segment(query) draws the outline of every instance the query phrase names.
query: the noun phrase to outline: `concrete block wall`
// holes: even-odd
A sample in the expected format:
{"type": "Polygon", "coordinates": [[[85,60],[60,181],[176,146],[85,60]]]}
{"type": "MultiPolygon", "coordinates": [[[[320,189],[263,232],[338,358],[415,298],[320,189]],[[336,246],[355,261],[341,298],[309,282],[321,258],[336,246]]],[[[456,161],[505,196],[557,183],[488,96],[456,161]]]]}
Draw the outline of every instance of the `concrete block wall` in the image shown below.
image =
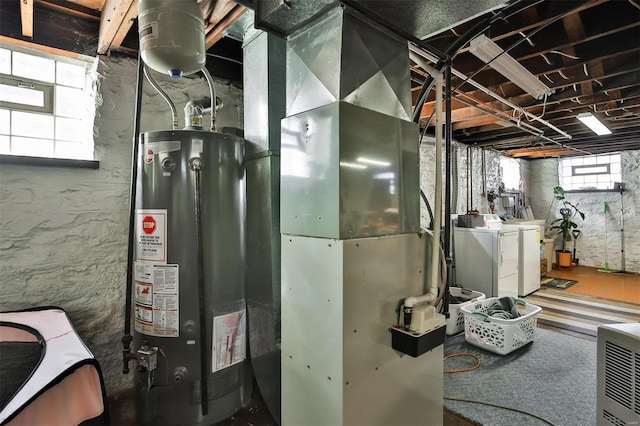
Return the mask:
{"type": "MultiPolygon", "coordinates": [[[[566,194],[567,199],[578,207],[586,215],[583,222],[579,217],[576,221],[582,233],[578,240],[576,254],[582,266],[604,267],[606,259],[610,270],[621,270],[621,243],[621,209],[620,194],[616,192],[578,192],[566,194]],[[604,214],[604,202],[608,203],[609,213],[604,214]]],[[[625,270],[632,272],[640,272],[640,240],[635,236],[640,235],[640,150],[621,152],[622,172],[622,179],[627,189],[623,192],[624,221],[625,270]]],[[[535,217],[546,220],[548,224],[560,215],[558,211],[560,207],[553,197],[553,188],[558,185],[558,159],[524,161],[523,173],[525,180],[525,189],[535,217]]],[[[556,247],[560,247],[561,241],[556,237],[556,247]]],[[[569,243],[569,249],[573,250],[573,241],[569,243]]]]}
{"type": "MultiPolygon", "coordinates": [[[[66,310],[79,334],[100,362],[106,381],[108,394],[113,395],[131,386],[132,375],[124,376],[121,371],[121,343],[124,314],[131,156],[137,65],[133,59],[100,56],[97,68],[97,108],[94,129],[95,155],[100,164],[99,170],[15,165],[3,165],[0,169],[0,304],[2,310],[15,310],[53,304],[66,310]]],[[[199,99],[210,95],[205,79],[197,77],[173,80],[154,74],[160,84],[176,104],[183,125],[182,109],[188,100],[199,99]]],[[[167,105],[147,82],[144,89],[141,123],[142,131],[171,128],[171,115],[167,105]]],[[[217,85],[217,96],[223,99],[226,108],[218,112],[218,127],[242,127],[242,94],[240,89],[221,83],[217,85]]]]}

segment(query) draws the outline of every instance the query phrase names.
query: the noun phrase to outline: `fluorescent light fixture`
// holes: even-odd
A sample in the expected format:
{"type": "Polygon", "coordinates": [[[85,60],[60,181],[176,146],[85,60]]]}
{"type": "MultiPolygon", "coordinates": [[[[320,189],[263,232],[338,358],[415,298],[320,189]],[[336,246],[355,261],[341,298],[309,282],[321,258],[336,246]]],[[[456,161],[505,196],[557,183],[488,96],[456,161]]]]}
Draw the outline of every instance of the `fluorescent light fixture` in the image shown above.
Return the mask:
{"type": "Polygon", "coordinates": [[[598,118],[589,112],[585,113],[581,113],[577,115],[577,119],[578,119],[598,135],[607,135],[612,134],[612,131],[607,128],[603,123],[598,120],[598,118]]]}
{"type": "Polygon", "coordinates": [[[365,157],[358,157],[355,162],[362,163],[376,166],[387,167],[391,165],[391,163],[384,161],[369,158],[365,157]]]}
{"type": "Polygon", "coordinates": [[[343,167],[357,169],[367,169],[367,167],[366,165],[349,162],[339,162],[340,166],[343,167]]]}
{"type": "Polygon", "coordinates": [[[554,90],[548,87],[512,57],[506,53],[496,44],[490,39],[483,34],[470,41],[470,52],[484,62],[489,64],[492,68],[517,85],[537,100],[544,98],[544,96],[553,94],[554,90]]]}

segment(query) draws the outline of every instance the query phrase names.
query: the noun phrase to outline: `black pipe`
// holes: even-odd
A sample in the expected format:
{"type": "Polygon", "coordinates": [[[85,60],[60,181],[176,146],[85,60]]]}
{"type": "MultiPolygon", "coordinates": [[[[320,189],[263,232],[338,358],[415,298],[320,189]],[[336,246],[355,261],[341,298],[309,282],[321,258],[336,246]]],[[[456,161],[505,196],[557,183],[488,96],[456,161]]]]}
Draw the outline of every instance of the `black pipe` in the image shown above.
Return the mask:
{"type": "MultiPolygon", "coordinates": [[[[451,81],[452,67],[451,60],[449,59],[444,70],[445,84],[445,174],[446,178],[445,183],[445,190],[444,237],[444,249],[448,272],[451,272],[452,262],[450,250],[451,234],[451,159],[452,129],[451,102],[452,98],[451,89],[451,81]]],[[[452,278],[450,273],[448,273],[443,300],[443,312],[448,318],[449,312],[449,285],[452,278]]]]}
{"type": "Polygon", "coordinates": [[[426,206],[430,218],[430,222],[429,229],[433,230],[434,228],[434,219],[433,212],[429,203],[422,189],[420,189],[420,194],[422,199],[426,206]]]}
{"type": "Polygon", "coordinates": [[[140,118],[142,103],[142,98],[144,79],[144,65],[139,53],[138,58],[138,70],[136,84],[136,100],[134,110],[134,120],[131,173],[130,188],[129,211],[129,229],[126,280],[125,316],[124,325],[124,334],[121,340],[123,345],[123,374],[128,374],[129,370],[129,360],[133,358],[130,346],[132,341],[131,330],[131,311],[132,303],[134,248],[135,232],[137,185],[139,147],[138,140],[138,135],[140,131],[140,118]]]}
{"type": "Polygon", "coordinates": [[[469,192],[470,206],[471,210],[475,210],[474,204],[473,201],[473,152],[471,146],[469,146],[468,157],[468,163],[469,183],[467,191],[469,192]]]}
{"type": "Polygon", "coordinates": [[[202,245],[201,199],[200,195],[201,191],[201,170],[202,164],[200,158],[194,158],[191,165],[192,169],[195,173],[195,214],[196,236],[196,252],[197,260],[196,277],[198,288],[199,310],[200,343],[201,393],[201,407],[203,416],[208,415],[208,350],[206,326],[207,328],[206,313],[204,272],[204,259],[202,245]]]}

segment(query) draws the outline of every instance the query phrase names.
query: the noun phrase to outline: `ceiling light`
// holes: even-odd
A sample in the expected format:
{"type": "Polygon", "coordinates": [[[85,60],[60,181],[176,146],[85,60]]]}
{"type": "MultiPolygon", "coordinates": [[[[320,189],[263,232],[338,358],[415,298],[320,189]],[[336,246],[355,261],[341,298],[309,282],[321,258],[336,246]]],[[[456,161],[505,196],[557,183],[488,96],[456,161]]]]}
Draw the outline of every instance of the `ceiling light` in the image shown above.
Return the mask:
{"type": "Polygon", "coordinates": [[[367,166],[365,165],[349,162],[341,162],[339,163],[341,167],[344,167],[356,169],[367,169],[367,166]]]}
{"type": "Polygon", "coordinates": [[[483,34],[470,41],[470,52],[484,62],[525,91],[538,100],[554,93],[554,90],[548,87],[512,57],[506,53],[496,44],[483,34]]]}
{"type": "Polygon", "coordinates": [[[389,162],[373,159],[365,157],[359,157],[355,160],[359,163],[362,163],[376,166],[387,167],[391,165],[391,163],[389,162]]]}
{"type": "Polygon", "coordinates": [[[577,118],[588,127],[598,135],[607,135],[612,134],[612,131],[607,128],[603,123],[599,121],[597,117],[590,112],[582,113],[577,115],[577,118]]]}

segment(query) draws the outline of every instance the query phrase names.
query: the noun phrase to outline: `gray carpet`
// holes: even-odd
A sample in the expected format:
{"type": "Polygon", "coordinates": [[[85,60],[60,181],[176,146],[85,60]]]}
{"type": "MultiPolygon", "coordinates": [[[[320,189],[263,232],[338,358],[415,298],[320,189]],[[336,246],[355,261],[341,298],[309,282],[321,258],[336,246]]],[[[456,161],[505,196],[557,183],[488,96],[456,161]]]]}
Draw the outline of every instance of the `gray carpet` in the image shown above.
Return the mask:
{"type": "MultiPolygon", "coordinates": [[[[533,342],[507,355],[497,355],[469,344],[464,339],[464,332],[448,338],[445,344],[445,355],[463,352],[468,352],[480,357],[482,365],[477,369],[469,372],[445,374],[444,387],[444,398],[468,399],[516,408],[539,416],[558,426],[582,426],[595,424],[596,386],[596,342],[538,328],[533,342]]],[[[527,415],[489,406],[445,399],[444,404],[447,408],[467,418],[485,425],[543,425],[547,423],[527,415]]],[[[468,357],[458,357],[445,360],[445,370],[464,368],[474,365],[476,361],[468,357]]]]}

